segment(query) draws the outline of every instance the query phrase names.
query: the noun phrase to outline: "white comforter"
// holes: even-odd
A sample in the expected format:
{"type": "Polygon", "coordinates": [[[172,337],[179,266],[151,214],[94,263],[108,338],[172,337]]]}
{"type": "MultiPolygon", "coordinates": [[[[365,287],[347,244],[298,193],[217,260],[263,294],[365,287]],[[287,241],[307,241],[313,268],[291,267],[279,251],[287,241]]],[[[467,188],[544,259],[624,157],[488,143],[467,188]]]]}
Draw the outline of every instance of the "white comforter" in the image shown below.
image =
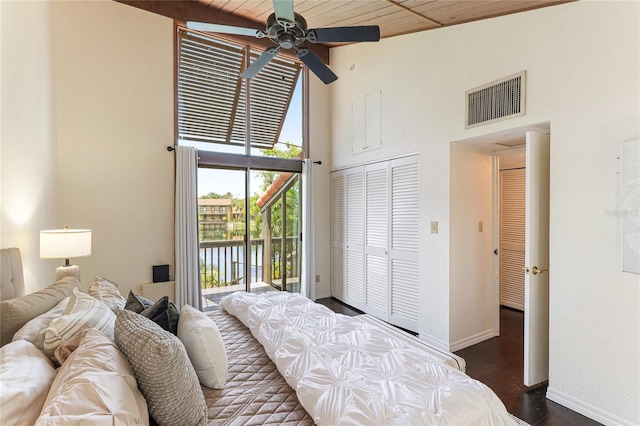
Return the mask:
{"type": "Polygon", "coordinates": [[[340,315],[300,295],[286,292],[272,292],[257,294],[237,292],[220,301],[223,308],[243,322],[262,345],[288,383],[296,392],[301,404],[319,425],[493,425],[514,424],[501,401],[487,386],[444,364],[423,351],[393,337],[377,326],[358,321],[356,317],[340,315]]]}

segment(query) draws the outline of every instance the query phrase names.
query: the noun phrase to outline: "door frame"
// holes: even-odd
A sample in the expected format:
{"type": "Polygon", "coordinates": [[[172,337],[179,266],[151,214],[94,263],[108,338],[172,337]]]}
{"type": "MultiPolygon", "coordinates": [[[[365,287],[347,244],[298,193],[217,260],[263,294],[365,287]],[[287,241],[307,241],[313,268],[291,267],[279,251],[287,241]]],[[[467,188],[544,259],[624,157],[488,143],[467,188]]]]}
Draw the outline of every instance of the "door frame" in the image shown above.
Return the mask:
{"type": "MultiPolygon", "coordinates": [[[[492,282],[487,284],[487,291],[492,292],[491,310],[493,314],[491,324],[494,328],[490,336],[485,338],[486,332],[479,341],[475,339],[474,343],[499,335],[500,326],[499,273],[499,255],[494,255],[493,250],[498,247],[499,233],[499,200],[498,196],[499,180],[499,161],[498,157],[503,155],[524,152],[526,147],[526,132],[533,132],[551,134],[551,123],[547,121],[522,125],[518,127],[505,128],[480,134],[476,133],[477,129],[473,129],[475,135],[462,139],[452,140],[451,144],[461,144],[481,147],[488,151],[486,155],[493,157],[492,166],[492,199],[487,201],[491,203],[492,213],[492,240],[493,246],[491,251],[486,253],[486,258],[483,254],[481,261],[492,264],[492,282]]],[[[455,312],[455,307],[450,306],[450,316],[455,312]]]]}

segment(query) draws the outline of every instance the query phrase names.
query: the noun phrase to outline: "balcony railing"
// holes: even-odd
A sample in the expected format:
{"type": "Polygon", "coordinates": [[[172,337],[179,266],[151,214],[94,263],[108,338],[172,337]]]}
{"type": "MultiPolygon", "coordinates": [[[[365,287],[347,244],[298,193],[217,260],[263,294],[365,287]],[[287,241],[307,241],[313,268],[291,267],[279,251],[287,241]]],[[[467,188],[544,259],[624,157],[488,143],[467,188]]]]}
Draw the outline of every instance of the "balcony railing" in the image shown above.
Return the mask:
{"type": "MultiPolygon", "coordinates": [[[[245,284],[246,259],[244,253],[244,240],[216,240],[214,241],[200,241],[200,259],[201,285],[202,289],[217,287],[224,287],[239,284],[245,284]]],[[[282,242],[280,238],[272,240],[265,254],[264,239],[251,239],[251,268],[246,273],[251,282],[265,282],[271,284],[282,281],[283,276],[282,271],[286,269],[286,281],[299,276],[299,256],[298,245],[299,239],[295,237],[287,237],[285,244],[285,255],[283,260],[282,251],[282,242]],[[264,276],[263,259],[268,259],[270,265],[271,277],[264,276]]]]}

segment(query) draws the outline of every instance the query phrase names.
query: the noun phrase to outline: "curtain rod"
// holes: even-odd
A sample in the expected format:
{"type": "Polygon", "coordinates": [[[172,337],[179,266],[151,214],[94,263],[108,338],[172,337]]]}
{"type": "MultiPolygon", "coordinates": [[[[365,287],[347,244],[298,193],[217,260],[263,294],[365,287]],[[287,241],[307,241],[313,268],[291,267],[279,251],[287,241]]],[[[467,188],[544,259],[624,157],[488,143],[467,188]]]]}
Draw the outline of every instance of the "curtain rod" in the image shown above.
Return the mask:
{"type": "MultiPolygon", "coordinates": [[[[173,146],[168,146],[167,145],[166,150],[170,152],[175,151],[176,148],[173,146]]],[[[313,161],[314,164],[322,165],[322,161],[320,160],[316,161],[313,161]]]]}

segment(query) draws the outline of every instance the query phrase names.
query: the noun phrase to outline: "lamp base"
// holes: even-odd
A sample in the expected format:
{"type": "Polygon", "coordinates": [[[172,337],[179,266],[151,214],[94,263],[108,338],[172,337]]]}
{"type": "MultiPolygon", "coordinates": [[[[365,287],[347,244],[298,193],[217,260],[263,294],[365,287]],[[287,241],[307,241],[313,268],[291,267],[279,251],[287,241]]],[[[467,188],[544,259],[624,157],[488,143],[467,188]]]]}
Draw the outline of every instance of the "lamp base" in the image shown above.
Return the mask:
{"type": "Polygon", "coordinates": [[[56,268],[55,274],[55,278],[56,282],[66,277],[76,277],[80,283],[81,282],[80,275],[80,270],[78,265],[71,265],[67,266],[61,266],[56,268]]]}

